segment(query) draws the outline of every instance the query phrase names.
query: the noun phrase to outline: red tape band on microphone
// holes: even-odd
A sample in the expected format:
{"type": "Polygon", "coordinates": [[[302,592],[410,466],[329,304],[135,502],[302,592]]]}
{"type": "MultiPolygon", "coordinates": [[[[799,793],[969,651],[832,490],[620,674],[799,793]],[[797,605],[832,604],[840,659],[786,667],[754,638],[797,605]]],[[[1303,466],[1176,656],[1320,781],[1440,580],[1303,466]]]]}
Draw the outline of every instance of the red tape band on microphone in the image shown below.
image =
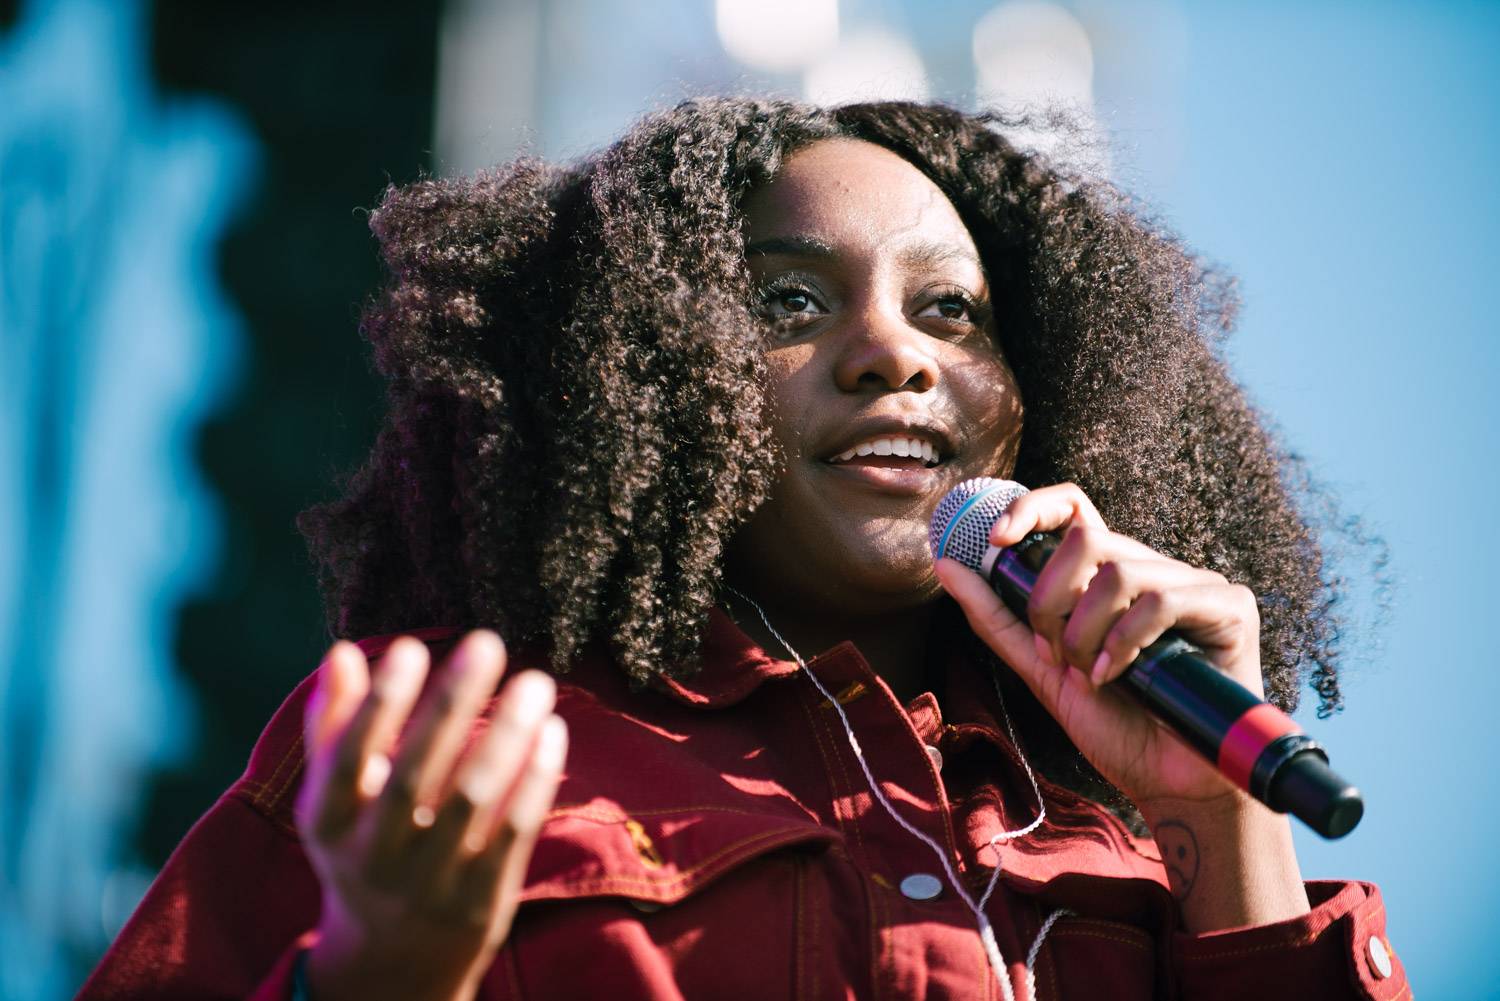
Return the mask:
{"type": "Polygon", "coordinates": [[[1253,769],[1262,752],[1274,741],[1288,734],[1300,732],[1300,728],[1284,713],[1268,703],[1260,703],[1247,710],[1229,729],[1220,744],[1217,765],[1220,771],[1240,788],[1248,790],[1253,769]]]}

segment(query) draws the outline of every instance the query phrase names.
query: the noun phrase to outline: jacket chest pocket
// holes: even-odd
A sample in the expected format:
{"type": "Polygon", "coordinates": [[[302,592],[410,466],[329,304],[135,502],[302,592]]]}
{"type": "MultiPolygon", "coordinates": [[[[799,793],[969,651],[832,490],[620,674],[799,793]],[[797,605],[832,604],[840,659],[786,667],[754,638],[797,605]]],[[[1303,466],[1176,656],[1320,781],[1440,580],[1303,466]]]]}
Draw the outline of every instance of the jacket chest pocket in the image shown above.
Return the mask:
{"type": "Polygon", "coordinates": [[[805,818],[767,815],[720,808],[625,813],[610,803],[596,803],[554,811],[539,840],[512,935],[486,982],[487,996],[529,998],[734,998],[797,997],[804,993],[807,970],[799,968],[809,950],[808,885],[810,869],[839,836],[805,818]]]}
{"type": "Polygon", "coordinates": [[[1036,970],[1039,998],[1105,997],[1125,1001],[1148,1001],[1156,996],[1154,987],[1159,959],[1153,937],[1141,928],[1113,921],[1088,918],[1068,917],[1059,921],[1049,933],[1036,970]]]}

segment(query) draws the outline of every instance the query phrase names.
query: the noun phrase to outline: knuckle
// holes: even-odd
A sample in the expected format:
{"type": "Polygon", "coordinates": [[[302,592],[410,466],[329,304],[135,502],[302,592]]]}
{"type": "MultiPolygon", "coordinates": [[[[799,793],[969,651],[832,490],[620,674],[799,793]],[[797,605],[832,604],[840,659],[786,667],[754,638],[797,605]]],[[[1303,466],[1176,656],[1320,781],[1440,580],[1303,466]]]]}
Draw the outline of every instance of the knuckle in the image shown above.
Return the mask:
{"type": "Polygon", "coordinates": [[[1260,613],[1259,602],[1255,593],[1248,586],[1242,585],[1233,585],[1236,597],[1241,607],[1244,621],[1248,624],[1258,627],[1260,623],[1260,613]]]}
{"type": "Polygon", "coordinates": [[[366,855],[357,862],[355,869],[359,881],[372,888],[379,890],[392,890],[398,885],[393,866],[385,865],[379,857],[372,853],[366,855]]]}
{"type": "Polygon", "coordinates": [[[322,811],[316,816],[305,822],[298,825],[304,836],[315,845],[322,846],[329,846],[335,842],[344,829],[344,825],[327,811],[322,811]]]}
{"type": "Polygon", "coordinates": [[[1088,526],[1075,522],[1067,527],[1062,534],[1062,540],[1058,548],[1059,553],[1072,555],[1082,550],[1086,550],[1090,543],[1088,526]]]}
{"type": "Polygon", "coordinates": [[[1079,512],[1086,511],[1092,508],[1092,503],[1087,494],[1080,485],[1072,481],[1067,481],[1059,485],[1062,492],[1066,494],[1079,512]]]}
{"type": "Polygon", "coordinates": [[[1087,659],[1088,649],[1081,636],[1075,634],[1075,629],[1068,628],[1063,631],[1061,639],[1062,650],[1065,657],[1069,662],[1077,666],[1087,659]]]}
{"type": "Polygon", "coordinates": [[[492,843],[499,852],[505,853],[523,834],[513,813],[508,813],[499,820],[494,830],[492,837],[492,843]]]}
{"type": "Polygon", "coordinates": [[[429,697],[428,709],[431,714],[438,717],[445,717],[453,713],[459,704],[459,693],[454,681],[450,680],[443,684],[435,686],[429,697]]]}
{"type": "Polygon", "coordinates": [[[353,788],[357,783],[362,769],[362,757],[359,748],[351,745],[341,746],[334,755],[328,773],[328,782],[336,788],[343,789],[353,788]]]}
{"type": "Polygon", "coordinates": [[[1159,588],[1150,587],[1142,590],[1135,599],[1135,606],[1140,607],[1143,614],[1155,619],[1170,610],[1170,600],[1167,592],[1159,588]]]}
{"type": "Polygon", "coordinates": [[[525,816],[511,817],[508,822],[510,828],[516,841],[532,839],[539,832],[542,820],[541,815],[528,810],[525,816]]]}
{"type": "Polygon", "coordinates": [[[1109,595],[1114,595],[1125,589],[1129,576],[1127,570],[1116,561],[1110,560],[1100,564],[1093,580],[1090,584],[1090,589],[1100,588],[1109,595]]]}
{"type": "Polygon", "coordinates": [[[454,822],[466,821],[474,816],[480,808],[480,804],[469,790],[460,784],[451,791],[443,805],[443,813],[446,819],[454,822]]]}
{"type": "Polygon", "coordinates": [[[399,769],[393,772],[389,778],[382,793],[382,797],[399,804],[407,804],[416,802],[419,790],[419,781],[415,770],[408,767],[399,769]]]}

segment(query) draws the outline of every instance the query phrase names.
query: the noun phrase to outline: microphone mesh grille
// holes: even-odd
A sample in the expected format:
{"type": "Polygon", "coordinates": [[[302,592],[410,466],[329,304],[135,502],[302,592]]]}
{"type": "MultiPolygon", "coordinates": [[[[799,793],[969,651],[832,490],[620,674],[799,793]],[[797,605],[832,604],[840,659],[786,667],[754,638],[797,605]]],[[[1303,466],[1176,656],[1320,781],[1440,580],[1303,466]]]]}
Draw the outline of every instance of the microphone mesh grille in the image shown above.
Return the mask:
{"type": "Polygon", "coordinates": [[[954,559],[977,571],[989,546],[988,537],[991,526],[998,517],[1014,500],[1028,492],[1026,488],[1013,481],[982,477],[965,481],[950,490],[935,509],[929,525],[929,544],[934,560],[945,557],[954,559]]]}

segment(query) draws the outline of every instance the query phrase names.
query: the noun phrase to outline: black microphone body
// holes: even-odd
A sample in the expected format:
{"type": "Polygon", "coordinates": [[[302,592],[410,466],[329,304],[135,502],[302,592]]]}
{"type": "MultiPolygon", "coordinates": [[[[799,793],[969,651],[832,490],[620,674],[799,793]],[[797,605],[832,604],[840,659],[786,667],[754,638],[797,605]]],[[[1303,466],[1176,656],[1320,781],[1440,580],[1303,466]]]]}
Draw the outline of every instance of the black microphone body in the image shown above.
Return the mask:
{"type": "MultiPolygon", "coordinates": [[[[1325,838],[1343,837],[1362,817],[1363,803],[1358,790],[1330,770],[1326,753],[1287,716],[1217,669],[1201,650],[1170,630],[1143,651],[1116,681],[1231,780],[1273,810],[1297,816],[1325,838]]],[[[1002,481],[967,481],[949,496],[967,488],[971,495],[958,498],[958,510],[938,524],[950,498],[941,503],[933,520],[933,555],[954,557],[983,576],[1009,609],[1024,621],[1034,582],[1061,540],[1048,533],[1033,533],[1010,548],[988,546],[988,530],[1004,507],[985,509],[986,493],[999,493],[1005,505],[1025,489],[1002,481]],[[973,520],[953,543],[954,527],[967,516],[973,520]],[[977,559],[976,529],[982,524],[983,548],[977,559]],[[1004,484],[1004,488],[970,486],[977,483],[1004,484]]]]}

